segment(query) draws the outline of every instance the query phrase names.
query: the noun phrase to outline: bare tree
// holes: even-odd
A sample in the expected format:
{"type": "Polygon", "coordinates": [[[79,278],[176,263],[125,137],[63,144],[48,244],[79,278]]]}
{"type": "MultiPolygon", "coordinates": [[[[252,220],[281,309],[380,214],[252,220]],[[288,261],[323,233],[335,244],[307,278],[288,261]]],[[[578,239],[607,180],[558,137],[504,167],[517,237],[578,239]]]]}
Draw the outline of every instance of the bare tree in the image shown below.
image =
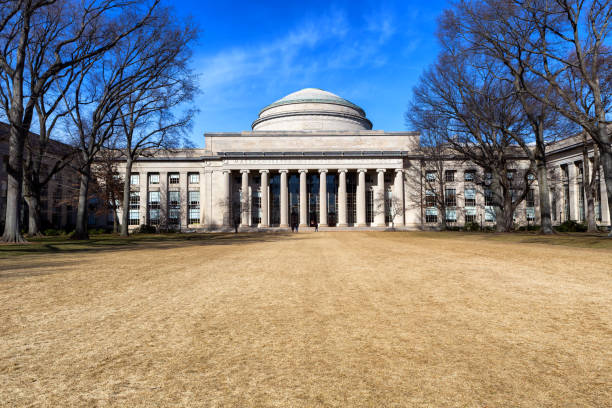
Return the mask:
{"type": "Polygon", "coordinates": [[[98,209],[98,215],[106,215],[111,213],[113,217],[113,232],[119,232],[120,222],[118,215],[119,205],[125,182],[120,176],[117,170],[117,151],[112,144],[111,139],[110,144],[101,149],[92,165],[92,180],[94,180],[92,195],[96,197],[99,204],[98,209]]]}
{"type": "Polygon", "coordinates": [[[461,52],[488,56],[482,59],[482,69],[492,72],[500,82],[511,85],[531,131],[509,132],[509,134],[521,148],[536,170],[539,190],[540,204],[541,232],[545,234],[553,234],[547,174],[546,145],[551,139],[549,128],[559,119],[554,116],[554,110],[531,96],[534,92],[545,98],[550,97],[551,88],[526,68],[537,58],[525,51],[529,43],[537,33],[536,26],[528,21],[511,20],[514,6],[510,0],[483,0],[481,1],[461,1],[455,4],[454,8],[445,12],[440,23],[440,36],[461,52]],[[507,24],[513,24],[513,30],[507,30],[507,24]]]}
{"type": "Polygon", "coordinates": [[[80,187],[76,226],[73,239],[87,239],[87,205],[89,184],[92,178],[91,166],[99,152],[114,135],[117,129],[120,114],[119,107],[122,100],[138,89],[138,81],[133,80],[138,76],[130,70],[133,64],[138,64],[138,55],[124,55],[116,48],[103,55],[82,62],[79,76],[70,92],[66,94],[64,99],[68,110],[70,119],[67,129],[79,151],[77,157],[77,168],[80,173],[80,187]]]}
{"type": "MultiPolygon", "coordinates": [[[[26,138],[23,167],[24,175],[23,194],[28,206],[28,235],[33,236],[40,234],[41,223],[40,204],[42,190],[56,174],[69,165],[77,151],[72,146],[58,143],[51,138],[58,123],[68,112],[61,103],[65,94],[72,84],[77,75],[74,67],[70,67],[53,82],[49,82],[35,103],[35,111],[38,122],[38,135],[26,138]]],[[[28,55],[29,71],[34,72],[38,71],[37,65],[41,63],[38,56],[28,55]]]]}
{"type": "Polygon", "coordinates": [[[150,12],[160,0],[152,0],[152,4],[146,5],[136,1],[116,0],[65,1],[45,0],[25,0],[9,1],[5,0],[0,3],[0,103],[10,125],[6,222],[2,240],[6,242],[22,242],[19,216],[22,191],[24,149],[38,99],[66,69],[109,50],[124,36],[146,23],[150,12]],[[132,18],[124,19],[126,13],[130,13],[132,18]],[[40,62],[28,65],[28,60],[40,62]]]}
{"type": "Polygon", "coordinates": [[[611,59],[609,42],[612,13],[612,2],[593,0],[579,1],[556,0],[550,1],[526,0],[486,0],[477,2],[461,1],[459,8],[461,12],[451,20],[456,23],[456,28],[463,26],[472,36],[472,43],[502,61],[515,74],[527,75],[545,83],[550,92],[543,93],[538,87],[523,86],[522,90],[539,103],[559,113],[582,128],[599,148],[606,186],[611,217],[612,217],[612,141],[609,117],[611,107],[610,72],[611,59]],[[467,17],[469,23],[463,24],[467,17]]]}
{"type": "MultiPolygon", "coordinates": [[[[140,157],[158,148],[171,149],[180,145],[185,130],[189,129],[195,109],[188,109],[177,116],[173,113],[183,104],[192,101],[196,90],[195,79],[189,68],[190,47],[197,34],[196,28],[182,22],[166,10],[156,14],[155,23],[127,37],[126,46],[119,48],[124,55],[139,54],[139,63],[129,68],[134,76],[133,80],[139,84],[133,93],[128,94],[119,106],[119,119],[121,136],[121,149],[126,160],[125,167],[125,179],[130,180],[133,163],[140,157]]],[[[123,194],[123,207],[121,235],[128,236],[130,184],[125,182],[123,194]]]]}
{"type": "Polygon", "coordinates": [[[510,134],[521,132],[526,124],[514,95],[490,70],[480,69],[479,64],[473,64],[470,59],[475,56],[455,53],[452,44],[446,44],[446,51],[441,54],[437,63],[424,74],[415,88],[413,101],[410,107],[411,115],[419,120],[422,129],[434,131],[458,154],[491,174],[491,188],[497,215],[496,227],[498,231],[510,231],[513,227],[513,214],[528,193],[531,182],[529,174],[534,172],[533,167],[521,172],[523,182],[517,182],[517,161],[525,158],[510,134]]]}

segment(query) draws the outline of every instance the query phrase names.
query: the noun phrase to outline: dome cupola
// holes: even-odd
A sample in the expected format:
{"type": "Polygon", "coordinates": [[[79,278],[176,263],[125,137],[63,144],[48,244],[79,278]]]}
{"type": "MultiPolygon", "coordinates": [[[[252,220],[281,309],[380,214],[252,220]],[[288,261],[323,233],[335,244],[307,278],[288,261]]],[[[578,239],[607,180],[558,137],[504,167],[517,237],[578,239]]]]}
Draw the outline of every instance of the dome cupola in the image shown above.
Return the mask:
{"type": "Polygon", "coordinates": [[[372,124],[366,117],[364,110],[358,106],[332,93],[323,90],[312,88],[306,88],[299,91],[292,93],[269,105],[260,111],[259,116],[252,124],[253,131],[343,131],[372,130],[372,124]]]}

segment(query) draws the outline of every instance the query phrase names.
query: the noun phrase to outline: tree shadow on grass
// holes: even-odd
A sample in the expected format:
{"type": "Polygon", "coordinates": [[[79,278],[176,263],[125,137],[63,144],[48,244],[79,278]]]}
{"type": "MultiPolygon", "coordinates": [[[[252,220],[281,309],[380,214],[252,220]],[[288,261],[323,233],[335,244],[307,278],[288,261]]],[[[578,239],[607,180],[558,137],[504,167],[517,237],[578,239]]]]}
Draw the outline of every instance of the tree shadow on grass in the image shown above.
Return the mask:
{"type": "Polygon", "coordinates": [[[0,245],[0,261],[4,259],[18,259],[24,256],[33,255],[43,255],[66,254],[148,249],[163,250],[194,246],[225,245],[244,245],[265,242],[273,242],[286,239],[293,234],[285,232],[274,232],[272,233],[205,233],[181,234],[177,233],[171,234],[136,234],[129,237],[122,237],[114,235],[94,235],[88,240],[80,241],[72,240],[67,237],[56,237],[36,239],[27,244],[0,245]]]}

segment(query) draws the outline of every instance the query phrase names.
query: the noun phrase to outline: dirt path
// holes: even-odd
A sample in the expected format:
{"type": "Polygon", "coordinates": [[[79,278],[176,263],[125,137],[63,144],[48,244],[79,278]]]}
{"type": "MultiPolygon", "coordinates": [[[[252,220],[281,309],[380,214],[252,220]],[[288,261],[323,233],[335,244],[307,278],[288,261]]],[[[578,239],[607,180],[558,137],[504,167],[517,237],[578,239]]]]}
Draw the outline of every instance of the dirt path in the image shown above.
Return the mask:
{"type": "Polygon", "coordinates": [[[327,233],[282,235],[242,242],[166,244],[152,243],[149,248],[22,257],[0,260],[0,405],[5,406],[365,406],[507,407],[580,406],[612,406],[612,250],[514,243],[408,233],[327,233]]]}

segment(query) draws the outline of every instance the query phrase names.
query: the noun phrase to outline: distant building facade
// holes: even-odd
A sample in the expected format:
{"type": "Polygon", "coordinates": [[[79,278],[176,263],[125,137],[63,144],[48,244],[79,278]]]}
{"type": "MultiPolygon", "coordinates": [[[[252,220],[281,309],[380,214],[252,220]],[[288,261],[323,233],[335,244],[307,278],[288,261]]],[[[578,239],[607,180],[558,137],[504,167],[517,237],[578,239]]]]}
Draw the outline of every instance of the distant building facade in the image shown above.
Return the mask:
{"type": "MultiPolygon", "coordinates": [[[[73,229],[76,222],[76,218],[79,182],[79,172],[72,166],[66,166],[61,170],[53,175],[50,181],[42,188],[40,200],[41,214],[41,227],[43,231],[49,228],[67,230],[73,229]]],[[[7,185],[9,150],[8,136],[9,128],[8,124],[0,123],[0,227],[4,228],[4,222],[6,214],[7,190],[7,185]]],[[[112,214],[107,212],[97,196],[92,194],[89,201],[88,225],[93,228],[110,228],[113,224],[112,214]]],[[[45,175],[49,169],[55,165],[55,160],[71,151],[72,147],[62,143],[52,140],[49,144],[47,151],[43,158],[41,173],[45,175]]],[[[21,226],[27,232],[29,211],[27,204],[24,199],[21,214],[21,226]]],[[[37,134],[30,133],[32,146],[36,143],[37,134]]],[[[92,193],[97,189],[94,181],[91,188],[92,193]]]]}
{"type": "MultiPolygon", "coordinates": [[[[133,165],[129,211],[130,228],[145,224],[185,230],[227,230],[237,226],[243,229],[287,228],[293,223],[305,228],[317,225],[323,228],[385,228],[418,229],[439,227],[441,219],[438,208],[427,198],[427,194],[444,194],[446,198],[446,217],[448,225],[461,227],[467,222],[477,222],[484,226],[493,226],[496,222],[485,183],[476,182],[485,178],[482,169],[465,162],[450,162],[445,166],[448,171],[444,192],[425,191],[421,178],[428,175],[420,169],[429,159],[418,155],[419,132],[390,132],[374,130],[363,109],[347,100],[323,90],[308,88],[291,94],[262,109],[249,132],[209,133],[205,135],[206,149],[185,149],[173,153],[161,152],[153,157],[141,158],[133,165]]],[[[579,139],[569,138],[548,147],[554,225],[568,219],[585,221],[584,187],[581,178],[582,144],[579,139]]],[[[515,213],[516,225],[539,224],[537,181],[534,181],[528,194],[515,213]]],[[[610,226],[604,185],[602,176],[596,202],[597,222],[602,226],[610,226]]],[[[516,161],[517,169],[528,169],[528,161],[516,161]]],[[[117,170],[123,174],[121,162],[117,170]]]]}
{"type": "MultiPolygon", "coordinates": [[[[443,195],[448,226],[461,227],[471,222],[492,228],[496,222],[485,174],[481,168],[468,162],[450,160],[444,164],[444,192],[428,187],[430,159],[419,153],[419,133],[374,130],[363,109],[347,100],[323,90],[308,88],[288,95],[261,110],[250,131],[205,134],[206,149],[184,149],[172,152],[160,151],[152,157],[140,158],[134,164],[131,178],[124,181],[130,184],[129,225],[133,229],[143,224],[186,231],[209,231],[228,230],[238,227],[244,230],[262,230],[288,228],[293,224],[305,227],[317,225],[323,229],[382,229],[390,227],[401,229],[436,229],[443,219],[433,197],[443,195]]],[[[571,137],[547,146],[553,224],[557,225],[567,220],[586,221],[586,203],[582,173],[582,139],[571,137]]],[[[66,167],[49,185],[44,194],[44,219],[53,227],[64,228],[74,224],[76,207],[65,197],[75,193],[79,174],[66,167]]],[[[516,225],[540,224],[537,180],[533,180],[527,195],[515,212],[516,225]]],[[[6,163],[9,159],[6,138],[0,140],[0,217],[4,217],[6,198],[6,163]]],[[[605,186],[600,176],[595,205],[597,222],[601,227],[610,226],[605,186]]],[[[94,196],[90,201],[90,226],[112,226],[114,216],[96,211],[101,205],[94,196]]],[[[524,171],[530,166],[526,160],[515,162],[516,170],[524,171]]],[[[117,162],[119,178],[125,179],[124,162],[117,162]]]]}

